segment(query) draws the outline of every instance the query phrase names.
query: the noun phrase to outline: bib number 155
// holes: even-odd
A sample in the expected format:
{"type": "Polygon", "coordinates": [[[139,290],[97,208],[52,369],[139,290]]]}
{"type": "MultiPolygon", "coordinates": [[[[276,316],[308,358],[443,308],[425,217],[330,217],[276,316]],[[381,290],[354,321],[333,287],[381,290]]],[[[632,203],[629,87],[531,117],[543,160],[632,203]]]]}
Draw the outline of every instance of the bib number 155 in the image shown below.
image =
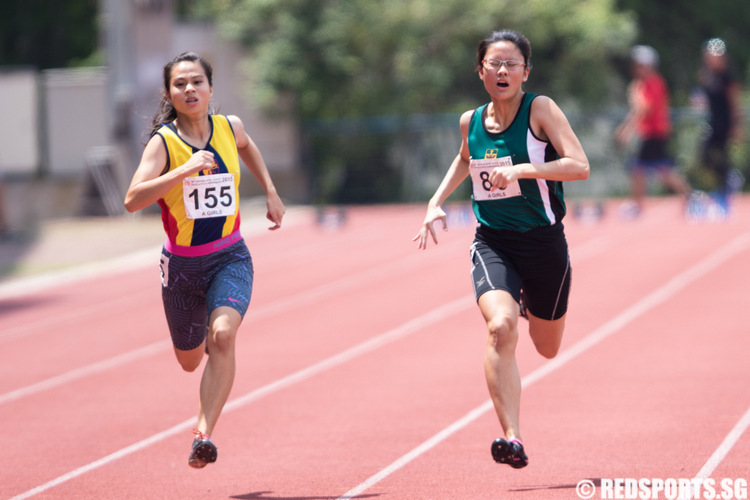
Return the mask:
{"type": "Polygon", "coordinates": [[[187,217],[191,219],[196,219],[234,215],[236,208],[234,174],[217,174],[206,176],[190,177],[183,180],[183,200],[187,217]]]}

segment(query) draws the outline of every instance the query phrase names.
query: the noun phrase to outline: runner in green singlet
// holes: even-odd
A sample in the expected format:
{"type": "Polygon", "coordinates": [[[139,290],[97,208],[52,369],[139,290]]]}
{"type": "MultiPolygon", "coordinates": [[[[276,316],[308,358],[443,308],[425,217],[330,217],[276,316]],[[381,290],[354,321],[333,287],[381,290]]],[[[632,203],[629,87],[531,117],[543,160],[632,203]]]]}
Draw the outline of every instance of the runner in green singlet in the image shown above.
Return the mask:
{"type": "Polygon", "coordinates": [[[561,343],[566,315],[571,272],[562,220],[566,212],[562,182],[588,179],[589,163],[581,145],[564,114],[552,99],[524,92],[523,87],[531,71],[531,48],[527,39],[517,32],[506,30],[492,33],[479,44],[475,66],[491,101],[460,116],[462,143],[458,154],[428,205],[427,214],[415,239],[420,249],[425,249],[430,238],[437,244],[434,222],[440,220],[445,230],[447,219],[441,205],[466,177],[471,177],[473,191],[472,202],[479,224],[471,249],[472,275],[477,301],[488,330],[485,358],[486,380],[504,436],[492,442],[491,452],[495,461],[518,469],[529,464],[519,429],[521,381],[515,355],[518,333],[517,323],[522,306],[529,321],[529,332],[537,350],[543,357],[552,358],[557,354],[561,343]]]}

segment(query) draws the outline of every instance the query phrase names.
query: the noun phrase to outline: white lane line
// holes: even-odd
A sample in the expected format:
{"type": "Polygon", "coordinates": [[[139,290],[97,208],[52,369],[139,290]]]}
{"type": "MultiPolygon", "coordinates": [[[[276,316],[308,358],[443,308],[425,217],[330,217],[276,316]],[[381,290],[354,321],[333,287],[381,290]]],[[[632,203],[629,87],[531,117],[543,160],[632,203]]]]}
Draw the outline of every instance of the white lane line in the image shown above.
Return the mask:
{"type": "MultiPolygon", "coordinates": [[[[434,252],[427,256],[414,252],[396,261],[390,261],[378,266],[368,268],[361,272],[314,288],[308,291],[303,291],[292,297],[270,303],[262,307],[253,308],[249,310],[246,322],[261,317],[281,312],[287,312],[290,304],[298,305],[310,303],[332,293],[356,286],[360,286],[364,280],[383,279],[386,272],[398,273],[405,269],[412,269],[416,265],[429,266],[431,257],[433,261],[441,258],[444,254],[434,252]]],[[[0,330],[0,340],[2,340],[24,334],[32,334],[53,325],[58,326],[67,321],[78,320],[90,314],[100,313],[102,309],[115,306],[122,307],[131,301],[142,300],[141,296],[120,296],[107,301],[88,306],[80,307],[58,314],[53,317],[42,317],[37,320],[0,330]]],[[[57,283],[55,273],[39,277],[40,281],[49,286],[57,283]]],[[[449,250],[454,250],[459,244],[453,243],[447,246],[449,250]]],[[[149,253],[151,263],[157,262],[151,257],[158,254],[158,248],[156,253],[149,253]]],[[[98,269],[98,265],[91,265],[92,268],[98,269]]],[[[3,296],[0,292],[0,301],[3,296]]]]}
{"type": "MultiPolygon", "coordinates": [[[[440,306],[399,326],[328,358],[257,389],[230,401],[224,407],[224,413],[238,409],[273,393],[284,389],[295,384],[303,382],[319,374],[339,366],[442,321],[451,316],[475,307],[472,297],[466,296],[440,306]]],[[[195,417],[192,417],[165,430],[72,471],[14,497],[9,500],[20,500],[29,498],[150,446],[189,429],[195,425],[195,417]]]]}
{"type": "MultiPolygon", "coordinates": [[[[522,378],[522,386],[525,388],[562,367],[592,347],[616,333],[629,323],[672,297],[694,281],[703,276],[739,253],[750,248],[750,234],[745,233],[730,242],[673,278],[658,289],[643,298],[617,316],[574,344],[556,357],[522,378]]],[[[341,496],[336,500],[351,500],[434,447],[468,425],[493,408],[492,400],[488,400],[443,430],[398,459],[388,466],[341,496]]],[[[724,459],[722,455],[718,460],[724,459]]]]}
{"type": "Polygon", "coordinates": [[[0,395],[0,404],[8,403],[39,392],[57,387],[76,380],[112,369],[126,364],[158,353],[167,350],[171,345],[170,340],[164,340],[111,358],[76,369],[67,372],[62,374],[0,395]]]}
{"type": "MultiPolygon", "coordinates": [[[[356,275],[352,275],[338,280],[250,310],[244,322],[248,324],[265,316],[287,312],[292,304],[295,308],[320,300],[336,292],[343,292],[353,287],[360,287],[367,282],[386,279],[388,275],[401,273],[403,269],[413,269],[415,264],[430,265],[429,259],[423,259],[421,255],[414,253],[405,258],[376,267],[370,268],[356,275]]],[[[171,343],[167,339],[99,362],[94,363],[0,395],[0,405],[92,375],[152,356],[171,347],[171,343]]],[[[53,318],[46,318],[32,325],[27,324],[0,334],[0,339],[17,335],[35,326],[41,326],[57,324],[70,317],[61,318],[57,316],[53,318]]],[[[101,311],[102,303],[71,312],[71,317],[78,317],[92,311],[101,311]]],[[[123,298],[114,300],[118,303],[129,299],[123,298]]]]}
{"type": "Polygon", "coordinates": [[[119,309],[133,302],[139,301],[151,302],[151,300],[137,295],[123,295],[105,301],[101,301],[85,306],[70,308],[65,312],[47,316],[41,314],[37,315],[39,319],[8,328],[4,328],[0,334],[0,340],[4,340],[26,334],[43,333],[50,327],[60,328],[65,322],[75,321],[77,329],[85,316],[92,314],[100,314],[103,309],[119,309]]]}
{"type": "MultiPolygon", "coordinates": [[[[52,271],[37,275],[14,278],[0,282],[0,300],[17,298],[49,288],[73,283],[87,279],[100,278],[104,275],[113,275],[148,266],[157,267],[162,244],[154,245],[155,246],[123,255],[89,263],[75,265],[68,268],[52,271]]],[[[267,231],[264,217],[257,215],[242,220],[241,233],[246,238],[259,233],[263,233],[267,231]]],[[[288,228],[300,223],[308,217],[309,209],[305,207],[287,207],[284,227],[288,228]]],[[[257,213],[259,204],[257,200],[243,201],[240,208],[242,212],[251,214],[257,213]]]]}
{"type": "MultiPolygon", "coordinates": [[[[464,309],[475,306],[473,300],[459,299],[407,323],[396,329],[374,338],[328,359],[267,385],[239,398],[229,401],[225,406],[225,412],[238,408],[257,400],[266,395],[307,379],[328,369],[332,368],[412,333],[430,323],[441,320],[464,309]],[[458,310],[453,311],[461,302],[465,303],[458,310]],[[434,321],[426,321],[430,316],[434,316],[434,321]]],[[[58,386],[76,379],[152,355],[170,346],[169,341],[154,344],[53,378],[0,396],[0,404],[43,390],[58,386]]],[[[194,425],[194,417],[164,431],[42,485],[12,499],[28,498],[149,446],[188,429],[194,425]]],[[[315,292],[302,294],[308,301],[312,295],[324,296],[331,292],[345,288],[351,283],[361,285],[362,279],[350,277],[331,284],[318,287],[315,292]]],[[[598,241],[581,261],[607,249],[598,241]]],[[[377,272],[371,269],[365,272],[369,277],[382,275],[382,269],[377,272]]],[[[267,308],[274,311],[280,308],[277,304],[269,304],[267,308]]],[[[289,299],[282,302],[304,300],[299,297],[289,299]]],[[[264,308],[254,314],[267,315],[264,308]]],[[[394,263],[389,263],[386,267],[394,267],[394,263]]],[[[424,256],[419,256],[420,261],[424,262],[424,256]]],[[[411,261],[411,257],[403,260],[411,261]]]]}
{"type": "Polygon", "coordinates": [[[100,278],[104,275],[113,275],[144,267],[150,264],[156,268],[160,247],[154,247],[149,249],[137,251],[129,254],[100,261],[77,265],[73,267],[33,276],[10,279],[0,284],[0,300],[9,299],[16,299],[29,294],[45,290],[51,287],[56,287],[77,282],[88,279],[100,278]]]}
{"type": "MultiPolygon", "coordinates": [[[[335,292],[343,291],[354,286],[360,286],[367,280],[382,278],[386,272],[401,272],[403,268],[411,269],[415,262],[428,264],[423,255],[415,253],[397,262],[390,262],[382,266],[372,268],[354,276],[350,276],[296,295],[251,310],[247,317],[246,323],[277,313],[288,311],[291,303],[297,308],[302,304],[311,303],[335,292]]],[[[0,405],[92,375],[152,356],[171,347],[170,341],[161,341],[102,361],[94,363],[0,395],[0,405]]],[[[576,263],[580,262],[603,252],[610,247],[600,238],[578,246],[576,254],[581,254],[576,263]]],[[[34,326],[43,326],[39,323],[32,325],[28,324],[19,329],[12,329],[0,335],[1,338],[17,335],[34,326]]],[[[98,306],[75,311],[74,315],[79,316],[93,310],[101,310],[102,304],[96,304],[98,306]]],[[[59,324],[62,319],[58,317],[41,320],[46,324],[59,324]]]]}
{"type": "MultiPolygon", "coordinates": [[[[750,425],[750,407],[714,452],[695,477],[691,482],[693,488],[697,488],[705,479],[709,478],[714,471],[729,453],[730,451],[750,425]]],[[[694,491],[682,491],[679,500],[686,500],[696,498],[694,491]]],[[[713,486],[718,489],[718,484],[713,486]]]]}

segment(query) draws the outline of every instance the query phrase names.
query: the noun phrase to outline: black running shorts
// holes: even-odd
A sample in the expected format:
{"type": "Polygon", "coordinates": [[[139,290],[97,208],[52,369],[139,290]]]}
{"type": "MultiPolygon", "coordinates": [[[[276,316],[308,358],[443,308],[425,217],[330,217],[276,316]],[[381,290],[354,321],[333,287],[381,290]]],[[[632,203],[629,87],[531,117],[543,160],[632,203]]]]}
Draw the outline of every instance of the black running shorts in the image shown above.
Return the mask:
{"type": "Polygon", "coordinates": [[[476,299],[489,290],[504,290],[511,294],[516,301],[520,301],[521,292],[523,288],[525,306],[532,315],[545,320],[557,320],[566,313],[571,282],[571,270],[566,239],[563,230],[563,225],[559,223],[524,232],[497,230],[481,225],[477,229],[474,242],[471,247],[472,277],[476,299]]]}

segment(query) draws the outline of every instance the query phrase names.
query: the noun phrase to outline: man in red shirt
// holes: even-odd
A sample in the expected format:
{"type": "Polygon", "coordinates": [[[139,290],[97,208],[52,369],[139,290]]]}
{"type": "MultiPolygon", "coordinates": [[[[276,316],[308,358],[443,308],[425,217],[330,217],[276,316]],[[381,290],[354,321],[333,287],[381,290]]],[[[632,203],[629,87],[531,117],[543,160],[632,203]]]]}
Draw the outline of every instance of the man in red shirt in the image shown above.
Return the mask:
{"type": "Polygon", "coordinates": [[[671,127],[669,94],[665,81],[656,69],[658,64],[658,53],[651,46],[637,45],[631,51],[633,79],[628,88],[630,111],[616,131],[616,140],[622,145],[626,144],[636,132],[641,141],[640,150],[628,167],[631,180],[631,188],[632,202],[624,206],[623,214],[631,217],[636,216],[643,210],[643,202],[647,189],[647,177],[650,171],[657,174],[663,184],[675,193],[683,195],[687,201],[691,191],[687,182],[676,167],[668,149],[671,127]]]}

